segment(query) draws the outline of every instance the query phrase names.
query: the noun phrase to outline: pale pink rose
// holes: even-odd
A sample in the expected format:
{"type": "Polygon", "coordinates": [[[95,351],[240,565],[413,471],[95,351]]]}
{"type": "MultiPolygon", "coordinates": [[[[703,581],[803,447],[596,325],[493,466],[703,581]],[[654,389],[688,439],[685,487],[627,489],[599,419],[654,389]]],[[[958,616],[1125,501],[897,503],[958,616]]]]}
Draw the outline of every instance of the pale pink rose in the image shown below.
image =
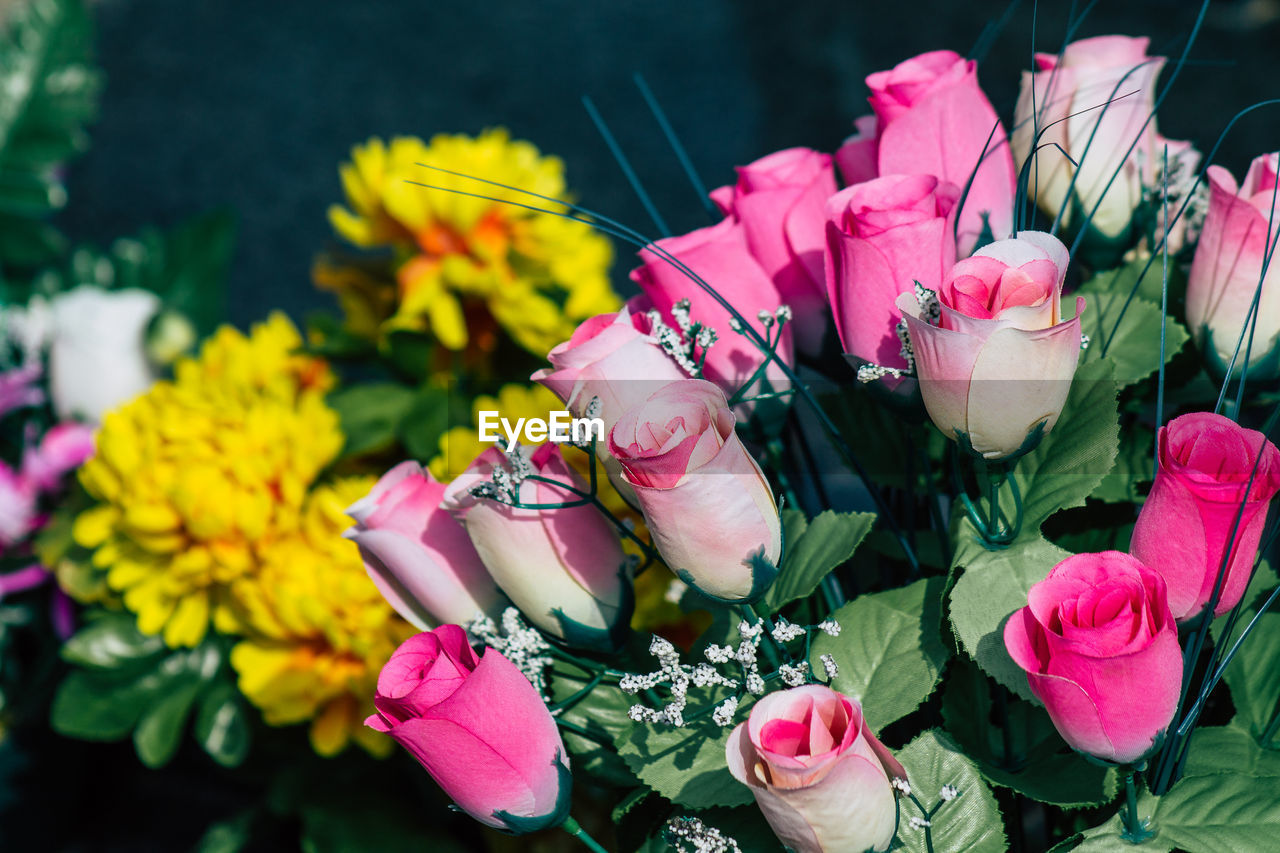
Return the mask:
{"type": "MultiPolygon", "coordinates": [[[[1280,375],[1280,254],[1272,258],[1263,275],[1268,247],[1274,249],[1280,236],[1280,203],[1277,174],[1280,169],[1280,153],[1271,153],[1254,159],[1242,185],[1238,186],[1229,171],[1217,165],[1207,169],[1210,191],[1209,207],[1188,279],[1186,299],[1186,320],[1203,354],[1216,366],[1218,374],[1225,373],[1235,353],[1260,281],[1262,285],[1249,357],[1249,376],[1267,379],[1280,375]]],[[[1239,348],[1233,372],[1238,373],[1244,368],[1248,333],[1239,348]]]]}
{"type": "Polygon", "coordinates": [[[22,541],[39,527],[41,522],[37,506],[39,491],[37,485],[33,480],[0,461],[0,554],[22,541]]]}
{"type": "Polygon", "coordinates": [[[1167,600],[1165,583],[1158,573],[1127,554],[1113,551],[1074,555],[1059,563],[1044,580],[1031,587],[1027,606],[1014,613],[1004,627],[1004,642],[1014,661],[1027,672],[1030,690],[1043,702],[1054,726],[1072,748],[1096,758],[1119,764],[1134,763],[1151,753],[1169,726],[1178,707],[1183,669],[1176,625],[1167,600]]]}
{"type": "Polygon", "coordinates": [[[406,461],[389,470],[366,496],[345,510],[357,523],[342,534],[357,544],[367,571],[383,596],[402,617],[421,629],[443,623],[467,623],[479,613],[493,615],[505,602],[462,526],[440,507],[446,485],[439,483],[416,462],[406,461]]]}
{"type": "Polygon", "coordinates": [[[827,199],[837,191],[831,155],[806,148],[791,148],[775,152],[738,169],[737,183],[714,190],[710,196],[726,215],[741,223],[749,250],[774,283],[782,299],[793,311],[799,349],[815,356],[820,350],[827,326],[827,301],[823,263],[824,210],[827,199]]]}
{"type": "Polygon", "coordinates": [[[1029,192],[1047,216],[1056,217],[1065,204],[1064,223],[1070,225],[1099,205],[1090,225],[1108,239],[1125,236],[1134,211],[1142,199],[1143,183],[1152,184],[1160,155],[1156,122],[1147,120],[1154,108],[1156,80],[1166,60],[1146,55],[1149,39],[1113,35],[1086,39],[1069,44],[1061,54],[1035,54],[1036,72],[1024,72],[1011,143],[1020,166],[1039,148],[1029,172],[1029,192]]]}
{"type": "MultiPolygon", "coordinates": [[[[616,529],[599,510],[589,504],[565,508],[526,509],[473,494],[474,487],[491,481],[494,470],[506,467],[503,453],[496,446],[485,451],[447,487],[441,505],[461,521],[491,577],[528,620],[546,632],[572,645],[613,652],[626,638],[635,601],[625,559],[616,529]]],[[[582,500],[566,486],[585,494],[588,485],[569,467],[554,444],[541,445],[529,459],[532,474],[555,482],[525,478],[518,487],[518,501],[531,505],[561,504],[582,500]]]]}
{"type": "MultiPolygon", "coordinates": [[[[767,331],[756,316],[762,311],[774,313],[784,301],[774,283],[751,254],[742,225],[728,218],[717,224],[681,235],[656,241],[654,245],[669,254],[710,285],[747,320],[763,337],[767,331]]],[[[730,313],[681,270],[652,250],[646,248],[639,253],[644,265],[632,271],[631,276],[669,327],[677,328],[670,308],[682,299],[690,300],[692,320],[714,330],[718,340],[708,351],[703,374],[731,395],[746,383],[766,358],[747,337],[732,331],[730,313]]],[[[776,392],[788,389],[789,383],[780,367],[772,361],[766,370],[766,378],[776,392]]],[[[788,323],[777,351],[784,363],[794,363],[793,336],[788,323]]]]}
{"type": "Polygon", "coordinates": [[[397,649],[379,675],[374,702],[377,712],[364,722],[373,729],[389,734],[419,762],[459,808],[486,825],[519,834],[556,826],[567,818],[572,784],[566,751],[555,722],[539,694],[516,666],[492,648],[477,657],[462,629],[452,624],[410,638],[397,649]]]}
{"type": "Polygon", "coordinates": [[[735,727],[726,746],[726,760],[733,776],[751,789],[756,801],[779,840],[798,853],[838,853],[888,850],[894,836],[897,810],[891,779],[907,779],[905,770],[868,728],[859,703],[823,685],[808,685],[766,695],[752,707],[748,720],[735,727]]]}
{"type": "Polygon", "coordinates": [[[896,328],[902,316],[895,303],[900,294],[912,293],[916,281],[936,291],[956,258],[953,215],[958,192],[954,186],[929,175],[890,175],[846,188],[830,198],[826,208],[826,283],[836,326],[844,351],[870,363],[905,369],[896,328]]]}
{"type": "Polygon", "coordinates": [[[38,443],[28,448],[24,455],[22,471],[42,491],[50,492],[59,489],[66,474],[77,468],[90,458],[94,451],[94,429],[82,423],[67,421],[55,425],[45,432],[38,443]]]}
{"type": "Polygon", "coordinates": [[[753,555],[759,555],[775,567],[781,550],[779,513],[767,480],[736,434],[734,416],[718,386],[702,380],[688,379],[667,385],[624,414],[609,436],[610,450],[621,464],[625,479],[633,487],[655,545],[671,570],[704,593],[726,600],[742,601],[762,594],[774,575],[766,567],[753,567],[753,555]]]}
{"type": "Polygon", "coordinates": [[[923,400],[933,422],[949,438],[968,441],[974,451],[991,460],[1019,453],[1036,431],[1050,432],[1062,411],[1080,355],[1080,317],[1085,299],[1077,298],[1076,317],[1064,322],[1059,305],[1069,257],[1065,245],[1043,232],[1020,232],[1015,239],[994,242],[951,268],[938,294],[940,317],[937,326],[926,320],[915,297],[905,294],[897,301],[907,320],[923,400]]]}
{"type": "Polygon", "coordinates": [[[1143,506],[1133,532],[1130,549],[1133,555],[1160,573],[1167,584],[1170,608],[1179,622],[1194,618],[1206,609],[1229,548],[1230,552],[1214,615],[1221,615],[1237,604],[1246,590],[1270,502],[1280,488],[1280,452],[1261,432],[1241,427],[1224,416],[1204,412],[1181,415],[1162,427],[1158,439],[1158,469],[1153,487],[1143,506]]]}
{"type": "Polygon", "coordinates": [[[978,84],[976,62],[946,50],[926,53],[904,61],[891,70],[874,73],[866,79],[876,122],[860,119],[856,124],[858,131],[836,155],[848,183],[891,174],[928,174],[968,190],[958,215],[958,239],[961,257],[971,252],[984,232],[999,240],[1012,234],[1016,177],[1012,154],[997,114],[978,84]],[[875,171],[868,167],[874,157],[875,171]]]}

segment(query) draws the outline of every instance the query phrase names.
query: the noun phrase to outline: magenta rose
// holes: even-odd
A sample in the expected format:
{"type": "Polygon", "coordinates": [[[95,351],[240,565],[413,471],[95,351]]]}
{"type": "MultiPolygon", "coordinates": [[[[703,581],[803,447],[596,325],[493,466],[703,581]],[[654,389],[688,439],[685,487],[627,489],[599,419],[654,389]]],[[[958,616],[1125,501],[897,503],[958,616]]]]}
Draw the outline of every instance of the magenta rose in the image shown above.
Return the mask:
{"type": "Polygon", "coordinates": [[[710,196],[726,215],[740,222],[751,254],[773,281],[783,301],[793,309],[799,347],[807,353],[818,354],[827,326],[826,314],[827,300],[823,266],[825,203],[837,190],[831,156],[808,148],[792,148],[775,152],[737,170],[737,183],[715,189],[710,196]]]}
{"type": "Polygon", "coordinates": [[[556,724],[535,688],[511,662],[491,648],[477,658],[463,630],[454,624],[409,638],[393,654],[379,675],[374,703],[377,710],[364,724],[390,735],[415,758],[463,811],[482,823],[509,832],[524,833],[558,825],[567,818],[572,784],[567,755],[556,724]]]}
{"type": "Polygon", "coordinates": [[[41,525],[37,504],[39,493],[37,485],[33,480],[0,461],[0,555],[23,540],[41,525]]]}
{"type": "Polygon", "coordinates": [[[1004,627],[1004,642],[1014,661],[1027,672],[1030,689],[1043,703],[1057,730],[1073,749],[1115,764],[1134,764],[1151,753],[1170,724],[1179,704],[1183,667],[1176,626],[1161,576],[1134,557],[1114,551],[1073,555],[1055,566],[1044,580],[1031,587],[1027,606],[1013,614],[1004,627]]]}
{"type": "Polygon", "coordinates": [[[49,428],[40,438],[39,442],[28,447],[24,454],[22,466],[23,475],[32,480],[41,491],[49,492],[58,490],[67,474],[80,466],[91,457],[94,451],[94,429],[88,425],[72,421],[64,421],[49,428]]]}
{"type": "Polygon", "coordinates": [[[773,579],[781,548],[781,530],[777,506],[766,478],[737,435],[735,416],[727,405],[725,395],[716,385],[702,380],[688,379],[667,385],[624,414],[609,435],[610,450],[622,466],[624,478],[633,488],[656,547],[671,570],[702,592],[724,600],[739,601],[756,599],[773,579]]]}
{"type": "Polygon", "coordinates": [[[1170,608],[1179,622],[1196,617],[1208,605],[1226,554],[1231,550],[1214,615],[1220,615],[1238,604],[1246,589],[1270,502],[1280,488],[1280,452],[1261,432],[1241,427],[1224,416],[1201,412],[1179,416],[1161,428],[1158,438],[1158,469],[1152,489],[1143,506],[1133,532],[1130,549],[1133,555],[1158,571],[1167,583],[1170,608]]]}
{"type": "Polygon", "coordinates": [[[367,495],[345,511],[357,522],[342,535],[357,543],[368,573],[381,593],[399,614],[422,630],[442,623],[467,623],[479,613],[492,614],[503,605],[503,599],[462,526],[439,506],[446,489],[416,462],[406,461],[389,470],[367,495]]]}
{"type": "Polygon", "coordinates": [[[933,51],[904,61],[891,70],[871,74],[866,81],[872,93],[869,100],[876,116],[874,126],[864,118],[856,123],[858,131],[836,155],[849,184],[890,174],[927,174],[968,190],[959,213],[958,234],[961,257],[972,252],[984,230],[997,240],[1012,234],[1016,177],[1012,154],[998,116],[977,82],[976,62],[949,51],[933,51]],[[868,167],[874,157],[875,171],[868,167]]]}
{"type": "Polygon", "coordinates": [[[826,286],[843,350],[871,363],[896,368],[907,368],[896,329],[902,315],[895,303],[900,294],[912,292],[915,280],[934,291],[940,286],[944,273],[955,263],[956,251],[952,228],[957,188],[929,175],[891,175],[847,188],[828,199],[826,210],[826,286]]]}
{"type": "MultiPolygon", "coordinates": [[[[654,245],[670,254],[711,286],[741,314],[763,337],[766,332],[757,315],[763,311],[773,314],[784,302],[775,284],[752,255],[743,226],[729,218],[717,224],[681,235],[656,241],[654,245]]],[[[682,299],[690,300],[692,320],[714,330],[718,338],[707,354],[703,375],[732,395],[754,375],[766,356],[745,336],[732,331],[730,313],[681,270],[656,253],[647,248],[639,253],[644,265],[632,271],[631,276],[667,324],[676,327],[671,308],[682,299]]],[[[775,391],[782,391],[790,385],[779,365],[771,362],[764,374],[775,391]]],[[[779,357],[789,365],[794,360],[792,333],[788,323],[778,350],[779,357]]]]}
{"type": "Polygon", "coordinates": [[[1016,238],[990,244],[951,268],[937,294],[940,315],[934,325],[912,294],[900,296],[897,304],[906,317],[923,399],[932,420],[947,437],[968,442],[973,451],[991,460],[1021,453],[1038,433],[1051,431],[1062,410],[1078,363],[1080,348],[1080,316],[1085,304],[1078,298],[1075,318],[1067,321],[1061,317],[1060,298],[1068,262],[1068,250],[1058,239],[1044,232],[1020,232],[1016,238]]]}
{"type": "Polygon", "coordinates": [[[733,730],[726,746],[726,760],[735,779],[748,786],[778,839],[798,853],[887,850],[895,834],[897,809],[891,779],[907,779],[904,768],[868,729],[859,703],[823,685],[809,685],[769,694],[754,705],[748,719],[733,730]]]}
{"type": "MultiPolygon", "coordinates": [[[[496,446],[485,451],[447,487],[441,504],[462,522],[491,577],[528,620],[547,633],[575,646],[613,652],[626,638],[635,601],[626,562],[617,531],[604,515],[592,505],[531,509],[476,495],[472,489],[491,481],[495,470],[507,466],[502,452],[496,446]]],[[[542,479],[525,478],[518,486],[519,503],[535,506],[578,502],[589,487],[564,459],[555,444],[543,444],[529,458],[530,472],[542,479]]]]}
{"type": "MultiPolygon", "coordinates": [[[[1198,345],[1219,374],[1225,373],[1235,354],[1258,287],[1262,283],[1248,361],[1249,377],[1273,378],[1280,374],[1280,257],[1267,258],[1268,248],[1274,249],[1280,232],[1280,199],[1277,194],[1280,153],[1271,153],[1254,159],[1243,183],[1238,186],[1230,172],[1219,166],[1210,166],[1207,171],[1210,189],[1209,206],[1188,279],[1185,316],[1198,345]]],[[[1246,360],[1246,345],[1240,345],[1233,372],[1240,373],[1246,360]]]]}

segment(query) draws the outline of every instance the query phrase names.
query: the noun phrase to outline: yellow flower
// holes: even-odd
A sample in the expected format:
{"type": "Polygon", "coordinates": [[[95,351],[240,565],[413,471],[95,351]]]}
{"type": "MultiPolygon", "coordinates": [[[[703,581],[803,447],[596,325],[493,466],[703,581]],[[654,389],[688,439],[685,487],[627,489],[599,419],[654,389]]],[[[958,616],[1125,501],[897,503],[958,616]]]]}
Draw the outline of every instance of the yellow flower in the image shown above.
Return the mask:
{"type": "MultiPolygon", "coordinates": [[[[388,145],[376,137],[352,150],[352,161],[339,168],[349,207],[331,206],[329,220],[340,235],[360,248],[393,247],[397,254],[397,304],[385,327],[428,331],[446,348],[457,351],[474,343],[491,350],[497,343],[485,329],[486,313],[521,345],[539,356],[570,336],[579,321],[617,309],[619,302],[608,281],[612,245],[589,225],[507,204],[422,186],[426,184],[551,208],[559,206],[498,187],[427,168],[422,163],[556,198],[564,197],[563,163],[556,157],[542,156],[532,143],[511,140],[504,129],[489,129],[477,137],[440,134],[427,143],[413,137],[397,137],[388,145]]],[[[367,295],[367,282],[323,270],[323,287],[338,290],[345,305],[360,303],[362,314],[377,303],[367,295]]],[[[358,323],[367,329],[368,317],[361,316],[358,323]]]]}
{"type": "Polygon", "coordinates": [[[211,623],[227,632],[238,627],[226,593],[232,583],[257,571],[265,547],[298,529],[305,496],[322,470],[337,456],[343,442],[336,413],[325,405],[323,396],[334,380],[324,361],[296,353],[302,340],[288,319],[278,313],[246,335],[224,326],[204,344],[199,357],[179,360],[173,382],[158,382],[144,395],[106,415],[96,438],[96,455],[80,469],[80,480],[96,504],[77,515],[71,532],[76,543],[93,551],[92,564],[135,616],[141,632],[162,635],[169,646],[193,646],[202,641],[211,623]]]}
{"type": "Polygon", "coordinates": [[[375,478],[351,477],[315,489],[306,501],[297,531],[263,547],[259,571],[231,583],[231,605],[247,636],[232,650],[231,659],[243,695],[260,708],[268,725],[284,725],[311,720],[310,735],[313,747],[320,755],[334,755],[352,739],[374,754],[386,753],[392,742],[363,726],[363,720],[375,711],[371,702],[380,669],[401,642],[416,630],[395,614],[368,578],[356,547],[340,536],[350,523],[342,509],[369,492],[375,478]]]}

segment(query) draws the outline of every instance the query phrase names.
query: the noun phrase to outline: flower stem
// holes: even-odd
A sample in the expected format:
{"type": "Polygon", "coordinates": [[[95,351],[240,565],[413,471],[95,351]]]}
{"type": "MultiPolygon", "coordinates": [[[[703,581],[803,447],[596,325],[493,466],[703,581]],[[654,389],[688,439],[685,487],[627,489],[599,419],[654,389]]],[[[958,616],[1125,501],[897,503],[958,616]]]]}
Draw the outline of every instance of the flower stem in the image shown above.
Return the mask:
{"type": "Polygon", "coordinates": [[[594,853],[607,853],[607,850],[591,837],[571,815],[560,825],[567,833],[576,837],[590,850],[594,853]]]}
{"type": "Polygon", "coordinates": [[[1130,767],[1125,774],[1126,803],[1121,812],[1121,820],[1123,827],[1121,837],[1132,844],[1140,844],[1154,836],[1154,832],[1150,829],[1148,821],[1139,817],[1137,803],[1137,794],[1135,782],[1136,771],[1130,767]]]}

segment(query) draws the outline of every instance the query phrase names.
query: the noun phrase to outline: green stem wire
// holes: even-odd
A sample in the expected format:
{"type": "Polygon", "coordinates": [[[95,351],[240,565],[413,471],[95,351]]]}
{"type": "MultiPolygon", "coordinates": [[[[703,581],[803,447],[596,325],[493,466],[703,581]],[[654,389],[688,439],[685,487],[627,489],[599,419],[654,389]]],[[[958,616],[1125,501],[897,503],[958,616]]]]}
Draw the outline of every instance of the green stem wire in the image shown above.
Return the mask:
{"type": "Polygon", "coordinates": [[[1125,773],[1125,783],[1126,801],[1121,813],[1121,820],[1123,827],[1121,837],[1132,844],[1140,844],[1153,837],[1154,833],[1149,829],[1148,822],[1139,816],[1135,781],[1136,771],[1130,767],[1125,773]]]}
{"type": "Polygon", "coordinates": [[[564,820],[560,827],[569,834],[579,839],[587,848],[595,853],[608,853],[608,851],[591,837],[571,815],[564,820]]]}
{"type": "Polygon", "coordinates": [[[561,711],[571,708],[588,695],[597,686],[601,683],[604,677],[604,672],[602,671],[597,673],[580,689],[562,700],[548,706],[549,710],[554,714],[561,711]]]}
{"type": "Polygon", "coordinates": [[[934,853],[931,832],[931,821],[934,810],[930,810],[925,808],[913,791],[908,796],[921,813],[924,823],[922,829],[924,834],[926,849],[927,853],[934,853]]]}
{"type": "Polygon", "coordinates": [[[569,721],[556,717],[554,720],[558,727],[601,746],[611,749],[616,749],[616,744],[612,737],[605,735],[594,733],[583,727],[569,721]]]}
{"type": "Polygon", "coordinates": [[[1264,748],[1269,748],[1280,729],[1280,700],[1278,700],[1275,711],[1267,727],[1262,734],[1260,740],[1264,748]]]}

